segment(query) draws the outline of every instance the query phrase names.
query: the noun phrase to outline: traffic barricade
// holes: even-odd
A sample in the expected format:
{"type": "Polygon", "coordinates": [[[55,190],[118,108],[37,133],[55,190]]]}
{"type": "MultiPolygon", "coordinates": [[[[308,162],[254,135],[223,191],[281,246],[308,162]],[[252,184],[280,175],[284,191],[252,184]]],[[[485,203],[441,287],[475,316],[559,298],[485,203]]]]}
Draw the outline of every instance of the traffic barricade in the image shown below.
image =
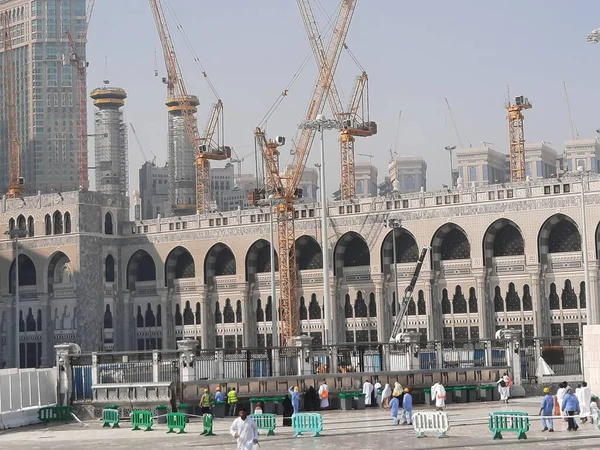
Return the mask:
{"type": "Polygon", "coordinates": [[[132,426],[132,431],[136,431],[142,428],[146,431],[151,431],[153,425],[153,421],[152,412],[145,410],[135,410],[130,413],[130,418],[132,426]]]}
{"type": "Polygon", "coordinates": [[[177,434],[185,433],[186,421],[186,414],[179,412],[171,412],[167,414],[167,426],[168,430],[167,433],[172,433],[178,429],[177,434]]]}
{"type": "Polygon", "coordinates": [[[215,434],[213,431],[213,415],[209,414],[205,414],[201,417],[203,417],[203,430],[201,434],[201,435],[206,436],[215,436],[215,434]]]}
{"type": "Polygon", "coordinates": [[[267,430],[267,436],[271,436],[275,435],[274,431],[276,427],[276,415],[269,413],[264,413],[262,414],[251,414],[250,416],[256,424],[259,430],[267,430]]]}
{"type": "Polygon", "coordinates": [[[313,437],[317,437],[323,428],[323,418],[321,414],[315,413],[297,413],[292,416],[292,428],[295,437],[300,436],[304,432],[311,432],[313,437]]]}
{"type": "Polygon", "coordinates": [[[118,409],[113,409],[105,408],[102,412],[103,427],[119,428],[119,413],[118,409]]]}
{"type": "Polygon", "coordinates": [[[489,414],[488,421],[488,427],[493,434],[492,439],[503,439],[502,432],[517,432],[517,439],[527,439],[526,431],[527,433],[529,430],[529,420],[528,413],[520,412],[493,412],[489,414]]]}
{"type": "Polygon", "coordinates": [[[437,433],[438,438],[446,437],[450,427],[448,417],[446,413],[441,411],[429,411],[425,412],[415,412],[412,419],[413,423],[413,427],[416,433],[416,437],[419,438],[426,437],[426,432],[433,432],[437,433]]]}

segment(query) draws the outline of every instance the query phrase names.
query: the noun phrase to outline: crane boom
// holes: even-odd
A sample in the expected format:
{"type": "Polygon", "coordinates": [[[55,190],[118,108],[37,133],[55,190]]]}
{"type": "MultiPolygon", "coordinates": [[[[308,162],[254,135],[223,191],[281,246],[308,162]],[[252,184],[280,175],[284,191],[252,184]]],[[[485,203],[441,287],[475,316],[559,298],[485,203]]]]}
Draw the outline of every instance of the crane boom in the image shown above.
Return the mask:
{"type": "Polygon", "coordinates": [[[526,176],[525,163],[525,153],[524,146],[525,142],[524,135],[524,127],[523,123],[524,117],[522,113],[523,110],[533,108],[528,99],[522,96],[515,97],[515,103],[511,104],[509,98],[506,108],[508,112],[509,148],[510,172],[510,178],[511,182],[524,181],[526,176]]]}
{"type": "Polygon", "coordinates": [[[404,319],[408,310],[408,306],[412,300],[413,291],[417,281],[429,247],[423,247],[414,272],[410,282],[406,288],[401,302],[399,308],[392,331],[390,342],[396,342],[398,334],[404,332],[404,319]]]}
{"type": "Polygon", "coordinates": [[[8,156],[9,161],[8,168],[9,179],[7,197],[12,198],[20,196],[22,188],[22,180],[20,170],[20,143],[18,139],[16,112],[16,93],[15,72],[12,55],[12,44],[11,29],[7,14],[2,14],[2,32],[3,36],[4,58],[3,70],[4,74],[5,110],[5,115],[7,122],[8,156]]]}

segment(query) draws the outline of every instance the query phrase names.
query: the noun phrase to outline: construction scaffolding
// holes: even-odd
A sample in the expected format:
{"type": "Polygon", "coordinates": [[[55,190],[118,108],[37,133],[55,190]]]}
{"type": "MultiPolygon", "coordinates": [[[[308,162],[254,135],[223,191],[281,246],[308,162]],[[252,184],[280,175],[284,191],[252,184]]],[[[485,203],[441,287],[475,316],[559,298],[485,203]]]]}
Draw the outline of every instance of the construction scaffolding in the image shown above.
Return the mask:
{"type": "Polygon", "coordinates": [[[125,91],[120,88],[104,87],[93,90],[90,96],[94,101],[96,108],[94,115],[95,137],[95,169],[96,191],[108,194],[118,194],[126,196],[128,192],[128,172],[127,125],[124,120],[121,108],[127,95],[125,91]]]}

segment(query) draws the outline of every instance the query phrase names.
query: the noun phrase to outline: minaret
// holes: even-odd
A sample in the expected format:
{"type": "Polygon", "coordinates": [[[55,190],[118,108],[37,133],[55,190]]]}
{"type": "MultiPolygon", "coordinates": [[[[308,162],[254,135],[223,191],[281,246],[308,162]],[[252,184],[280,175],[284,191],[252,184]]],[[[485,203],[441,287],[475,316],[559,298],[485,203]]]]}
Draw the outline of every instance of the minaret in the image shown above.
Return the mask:
{"type": "Polygon", "coordinates": [[[95,169],[96,191],[108,194],[119,194],[126,196],[128,192],[128,160],[127,137],[127,127],[123,119],[123,113],[121,109],[124,105],[124,101],[127,95],[124,89],[105,86],[93,90],[90,95],[96,108],[94,115],[95,137],[95,169]]]}

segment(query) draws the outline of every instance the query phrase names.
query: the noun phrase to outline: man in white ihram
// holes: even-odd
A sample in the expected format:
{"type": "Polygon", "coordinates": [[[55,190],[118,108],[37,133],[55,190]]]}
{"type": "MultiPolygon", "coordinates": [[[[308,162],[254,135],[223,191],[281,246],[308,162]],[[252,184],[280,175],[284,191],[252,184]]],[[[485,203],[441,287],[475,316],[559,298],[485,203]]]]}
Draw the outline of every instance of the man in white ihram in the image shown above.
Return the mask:
{"type": "Polygon", "coordinates": [[[431,397],[434,402],[435,400],[436,411],[442,411],[445,406],[446,395],[446,391],[444,387],[441,383],[437,382],[431,387],[431,397]]]}
{"type": "Polygon", "coordinates": [[[372,395],[374,388],[373,384],[368,380],[367,379],[363,385],[363,393],[365,396],[365,405],[370,407],[371,403],[372,395]]]}
{"type": "Polygon", "coordinates": [[[254,444],[258,444],[258,430],[256,424],[252,418],[247,416],[247,412],[243,407],[239,411],[239,417],[235,419],[230,428],[230,432],[233,437],[237,439],[237,450],[253,450],[254,444]]]}

